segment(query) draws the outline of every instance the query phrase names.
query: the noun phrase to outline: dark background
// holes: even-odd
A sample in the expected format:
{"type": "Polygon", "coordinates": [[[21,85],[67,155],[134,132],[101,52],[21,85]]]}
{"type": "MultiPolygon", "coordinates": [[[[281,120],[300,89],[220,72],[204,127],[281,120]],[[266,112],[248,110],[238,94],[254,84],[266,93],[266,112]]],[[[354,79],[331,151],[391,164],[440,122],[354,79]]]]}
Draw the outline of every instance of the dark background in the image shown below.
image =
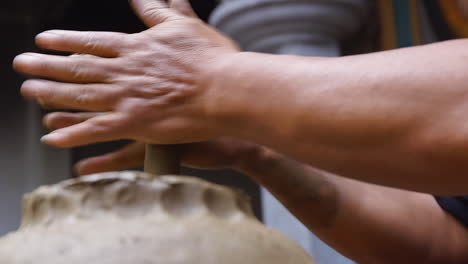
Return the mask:
{"type": "MultiPolygon", "coordinates": [[[[41,31],[49,29],[97,30],[132,33],[144,30],[144,26],[133,13],[126,0],[18,0],[14,1],[5,1],[0,8],[0,31],[3,37],[0,43],[0,79],[2,83],[0,94],[0,119],[4,125],[0,137],[11,145],[22,144],[21,138],[26,137],[25,124],[27,111],[26,102],[19,94],[19,88],[24,78],[15,73],[11,67],[11,62],[16,55],[26,51],[37,51],[34,45],[34,36],[41,31]]],[[[256,214],[261,217],[259,187],[247,177],[231,171],[203,171],[184,168],[182,174],[202,177],[211,181],[239,188],[251,196],[256,214]]],[[[72,154],[73,162],[89,156],[107,152],[121,146],[124,142],[110,143],[73,149],[72,154]]],[[[207,19],[211,11],[215,6],[214,0],[192,0],[192,5],[201,18],[207,19]]],[[[21,163],[21,159],[11,156],[12,161],[21,163]]],[[[9,151],[3,146],[2,151],[9,151]]],[[[0,141],[0,145],[7,146],[0,141]]]]}

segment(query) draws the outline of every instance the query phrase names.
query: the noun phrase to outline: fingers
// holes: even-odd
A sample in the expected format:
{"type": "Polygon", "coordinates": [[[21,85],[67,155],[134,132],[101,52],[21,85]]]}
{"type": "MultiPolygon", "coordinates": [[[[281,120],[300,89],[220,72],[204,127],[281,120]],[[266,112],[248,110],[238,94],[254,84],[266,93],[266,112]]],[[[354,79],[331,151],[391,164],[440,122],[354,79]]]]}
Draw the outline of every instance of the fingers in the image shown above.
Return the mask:
{"type": "Polygon", "coordinates": [[[180,144],[181,161],[185,166],[203,169],[216,169],[235,168],[234,164],[236,164],[246,144],[242,141],[228,138],[220,138],[220,139],[212,141],[187,144],[180,144]]]}
{"type": "Polygon", "coordinates": [[[112,69],[109,59],[87,56],[58,56],[33,53],[25,53],[18,56],[14,59],[13,65],[16,71],[29,75],[38,76],[67,82],[84,83],[93,83],[110,81],[112,69]]]}
{"type": "Polygon", "coordinates": [[[127,133],[128,128],[125,124],[125,119],[122,114],[114,113],[97,116],[78,124],[56,130],[49,134],[44,136],[41,141],[47,144],[58,147],[72,147],[93,144],[93,143],[113,141],[127,138],[127,133]]]}
{"type": "Polygon", "coordinates": [[[127,34],[110,32],[83,32],[75,31],[55,30],[51,30],[41,33],[36,36],[36,43],[39,47],[50,50],[60,51],[73,53],[88,54],[103,57],[117,57],[119,54],[119,50],[123,49],[122,45],[127,34]]]}
{"type": "Polygon", "coordinates": [[[83,122],[94,117],[106,114],[107,113],[101,113],[85,112],[79,113],[59,112],[55,112],[46,115],[43,119],[44,126],[51,130],[54,130],[63,128],[78,124],[83,122]]]}
{"type": "Polygon", "coordinates": [[[171,19],[177,18],[177,14],[170,9],[164,1],[160,0],[130,0],[132,6],[136,13],[140,18],[148,27],[152,27],[171,19]]]}
{"type": "Polygon", "coordinates": [[[123,93],[123,89],[111,84],[82,84],[66,83],[44,80],[33,79],[25,81],[21,88],[21,92],[25,97],[29,97],[35,99],[41,104],[50,108],[73,109],[88,111],[108,111],[113,109],[118,102],[119,95],[123,93]]]}
{"type": "Polygon", "coordinates": [[[197,14],[196,14],[191,5],[187,0],[171,0],[170,3],[170,7],[174,9],[180,13],[188,17],[197,18],[198,18],[197,14]]]}
{"type": "Polygon", "coordinates": [[[84,175],[103,172],[112,171],[122,170],[137,167],[142,165],[144,161],[145,151],[145,144],[140,142],[135,142],[128,145],[123,148],[116,151],[101,156],[89,158],[81,161],[75,165],[75,169],[79,175],[84,175]]]}

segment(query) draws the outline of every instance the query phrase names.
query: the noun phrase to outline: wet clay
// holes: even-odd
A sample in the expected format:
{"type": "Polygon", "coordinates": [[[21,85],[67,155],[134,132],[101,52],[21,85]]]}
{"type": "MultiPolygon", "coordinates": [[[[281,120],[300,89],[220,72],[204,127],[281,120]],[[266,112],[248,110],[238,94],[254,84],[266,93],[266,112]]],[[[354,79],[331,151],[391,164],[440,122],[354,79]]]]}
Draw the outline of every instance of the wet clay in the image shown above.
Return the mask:
{"type": "Polygon", "coordinates": [[[153,179],[147,174],[136,172],[114,172],[88,176],[40,188],[24,197],[24,219],[19,230],[0,239],[0,263],[11,264],[207,264],[296,264],[315,263],[302,248],[278,232],[268,229],[253,216],[249,201],[243,194],[226,187],[215,185],[195,178],[176,176],[163,176],[153,179]]]}

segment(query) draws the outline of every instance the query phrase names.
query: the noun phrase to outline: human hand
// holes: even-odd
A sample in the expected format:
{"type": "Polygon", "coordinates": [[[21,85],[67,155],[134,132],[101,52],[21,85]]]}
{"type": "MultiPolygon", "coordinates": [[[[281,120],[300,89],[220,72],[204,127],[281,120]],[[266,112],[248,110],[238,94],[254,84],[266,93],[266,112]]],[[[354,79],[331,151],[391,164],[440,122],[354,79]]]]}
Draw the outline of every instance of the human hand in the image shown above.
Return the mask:
{"type": "Polygon", "coordinates": [[[148,143],[172,144],[206,140],[219,136],[218,129],[212,107],[213,98],[208,83],[213,70],[224,58],[236,53],[238,49],[234,43],[196,18],[186,16],[194,14],[185,0],[173,1],[179,12],[169,8],[159,0],[133,0],[132,4],[137,13],[151,29],[135,34],[100,32],[48,31],[37,36],[37,44],[45,49],[83,54],[72,56],[56,56],[32,53],[22,54],[15,59],[13,67],[20,72],[49,80],[38,79],[26,81],[22,87],[22,94],[50,107],[99,112],[103,113],[70,126],[59,129],[44,137],[43,142],[60,147],[69,147],[122,139],[132,139],[148,143]]]}
{"type": "MultiPolygon", "coordinates": [[[[178,146],[181,157],[181,161],[185,166],[206,169],[223,169],[227,168],[240,170],[246,165],[246,161],[263,148],[255,144],[240,140],[226,137],[206,142],[187,144],[182,144],[178,146]]],[[[141,142],[134,142],[116,151],[99,156],[85,159],[79,162],[75,166],[75,171],[80,175],[85,175],[94,173],[121,170],[137,167],[143,165],[145,154],[145,143],[141,142]]],[[[75,125],[104,114],[105,113],[77,113],[55,112],[45,116],[44,121],[44,125],[51,130],[61,129],[75,125]]]]}

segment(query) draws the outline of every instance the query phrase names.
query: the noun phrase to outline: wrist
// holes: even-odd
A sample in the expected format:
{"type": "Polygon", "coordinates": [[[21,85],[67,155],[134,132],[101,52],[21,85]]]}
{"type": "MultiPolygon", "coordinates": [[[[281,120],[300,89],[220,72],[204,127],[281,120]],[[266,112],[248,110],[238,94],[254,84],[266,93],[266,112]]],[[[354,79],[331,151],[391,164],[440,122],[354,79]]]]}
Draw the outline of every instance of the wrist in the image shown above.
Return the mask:
{"type": "Polygon", "coordinates": [[[244,145],[235,163],[234,168],[238,171],[250,177],[258,183],[258,184],[268,186],[273,182],[282,180],[274,176],[280,168],[279,167],[287,161],[283,155],[275,151],[263,146],[255,144],[248,145],[244,145]]]}
{"type": "Polygon", "coordinates": [[[251,80],[247,69],[252,67],[252,61],[256,58],[249,52],[236,52],[223,55],[212,61],[203,74],[203,84],[206,88],[207,93],[206,102],[206,110],[208,118],[213,125],[213,129],[215,129],[217,134],[221,136],[230,136],[241,137],[248,123],[250,106],[255,102],[251,101],[259,99],[249,95],[250,91],[249,87],[251,80]]]}
{"type": "Polygon", "coordinates": [[[320,66],[316,64],[317,59],[285,55],[274,55],[249,52],[238,52],[223,56],[210,65],[206,75],[207,101],[207,107],[211,119],[210,123],[215,123],[218,135],[234,137],[273,147],[278,147],[283,139],[293,137],[306,111],[311,111],[311,98],[313,89],[306,88],[311,86],[307,80],[314,80],[311,73],[320,66]],[[267,130],[270,133],[262,133],[267,130]]]}
{"type": "Polygon", "coordinates": [[[263,155],[265,147],[258,145],[254,143],[245,142],[240,146],[240,150],[234,162],[232,168],[242,173],[247,175],[252,176],[257,173],[254,172],[262,165],[259,163],[261,155],[263,155]]]}

